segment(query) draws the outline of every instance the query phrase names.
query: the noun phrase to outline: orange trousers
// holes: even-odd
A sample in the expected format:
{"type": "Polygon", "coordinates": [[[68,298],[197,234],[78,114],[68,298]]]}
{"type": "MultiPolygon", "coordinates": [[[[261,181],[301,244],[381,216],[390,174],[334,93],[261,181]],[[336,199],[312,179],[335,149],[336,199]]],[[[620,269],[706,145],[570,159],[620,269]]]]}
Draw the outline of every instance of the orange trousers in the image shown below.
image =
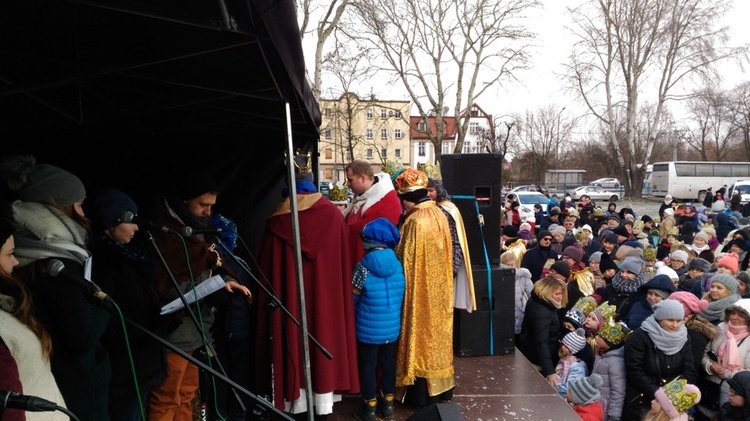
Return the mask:
{"type": "MultiPolygon", "coordinates": [[[[193,421],[193,416],[192,402],[199,386],[199,370],[197,366],[191,363],[178,354],[168,351],[166,356],[167,368],[167,379],[152,391],[149,398],[148,421],[193,421]]],[[[187,353],[192,355],[192,351],[187,353]]]]}

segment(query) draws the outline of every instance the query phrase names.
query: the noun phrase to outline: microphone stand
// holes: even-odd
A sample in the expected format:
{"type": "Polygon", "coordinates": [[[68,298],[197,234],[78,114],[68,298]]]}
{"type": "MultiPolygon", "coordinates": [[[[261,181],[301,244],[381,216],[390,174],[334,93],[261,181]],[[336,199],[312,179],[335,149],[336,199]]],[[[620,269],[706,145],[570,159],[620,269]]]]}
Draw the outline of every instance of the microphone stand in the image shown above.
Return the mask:
{"type": "MultiPolygon", "coordinates": [[[[244,270],[269,297],[273,306],[281,308],[287,317],[293,321],[298,327],[301,327],[301,323],[297,320],[281,302],[278,297],[265,286],[263,284],[252,272],[246,265],[245,262],[238,258],[221,240],[219,236],[216,236],[216,241],[229,256],[244,270]]],[[[308,337],[326,357],[330,360],[333,358],[332,354],[315,339],[313,335],[306,331],[308,337]]]]}
{"type": "MultiPolygon", "coordinates": [[[[176,280],[157,244],[151,232],[147,228],[148,240],[153,247],[172,283],[185,309],[188,313],[197,330],[204,338],[204,329],[188,303],[184,294],[180,289],[176,280]]],[[[210,341],[204,340],[204,346],[208,354],[209,359],[217,355],[216,351],[210,341]]],[[[230,387],[231,390],[243,411],[247,410],[235,387],[230,387]]],[[[225,378],[227,376],[226,372],[218,358],[214,359],[225,378]]],[[[232,382],[229,386],[233,386],[237,383],[232,382]]],[[[210,370],[212,374],[216,372],[214,370],[210,370]]],[[[196,307],[200,303],[196,301],[196,307]]]]}
{"type": "Polygon", "coordinates": [[[224,374],[220,373],[194,357],[188,354],[160,336],[154,333],[125,316],[120,314],[113,307],[101,305],[101,307],[118,317],[122,317],[125,322],[146,334],[190,362],[209,372],[212,376],[221,380],[228,384],[234,391],[238,390],[255,401],[260,403],[267,408],[273,411],[284,419],[294,421],[288,414],[278,409],[270,402],[265,399],[254,394],[232,380],[224,374]]]}

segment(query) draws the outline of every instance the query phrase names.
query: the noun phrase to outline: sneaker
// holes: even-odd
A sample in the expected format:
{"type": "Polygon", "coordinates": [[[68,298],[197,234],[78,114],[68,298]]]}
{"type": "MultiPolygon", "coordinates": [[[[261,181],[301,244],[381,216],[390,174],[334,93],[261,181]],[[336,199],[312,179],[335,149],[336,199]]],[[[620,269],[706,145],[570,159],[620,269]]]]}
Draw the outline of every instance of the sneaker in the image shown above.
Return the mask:
{"type": "Polygon", "coordinates": [[[376,412],[376,399],[369,400],[363,401],[361,405],[354,411],[353,415],[355,420],[364,421],[377,421],[376,412]]]}
{"type": "Polygon", "coordinates": [[[377,414],[385,420],[395,420],[394,405],[394,394],[389,394],[384,396],[380,394],[377,399],[377,414]]]}

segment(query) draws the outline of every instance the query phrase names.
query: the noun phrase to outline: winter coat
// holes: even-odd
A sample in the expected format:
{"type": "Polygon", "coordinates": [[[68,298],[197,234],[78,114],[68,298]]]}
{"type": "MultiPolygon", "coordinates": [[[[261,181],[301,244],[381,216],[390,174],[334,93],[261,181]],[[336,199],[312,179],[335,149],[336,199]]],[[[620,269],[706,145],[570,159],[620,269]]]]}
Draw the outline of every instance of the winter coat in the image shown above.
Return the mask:
{"type": "Polygon", "coordinates": [[[742,368],[734,371],[725,368],[724,376],[720,377],[714,373],[710,369],[711,364],[715,362],[707,355],[707,351],[713,351],[714,355],[718,355],[718,350],[722,343],[727,340],[726,329],[726,322],[723,322],[718,325],[720,332],[719,336],[715,339],[706,347],[706,351],[702,359],[702,366],[705,373],[707,374],[706,379],[717,384],[721,384],[720,399],[718,404],[722,404],[728,401],[728,384],[721,381],[728,379],[741,370],[745,370],[750,369],[750,337],[738,342],[738,350],[739,358],[741,362],[742,368]]]}
{"type": "Polygon", "coordinates": [[[566,378],[560,378],[560,382],[558,386],[558,392],[564,400],[566,398],[567,391],[569,387],[569,382],[575,379],[586,377],[588,370],[587,366],[585,362],[581,360],[577,360],[570,365],[566,378]]]}
{"type": "Polygon", "coordinates": [[[732,379],[740,384],[744,389],[745,406],[737,408],[728,403],[722,404],[720,414],[718,419],[722,421],[750,421],[750,372],[742,372],[735,375],[732,379]]]}
{"type": "MultiPolygon", "coordinates": [[[[604,301],[607,301],[610,305],[614,305],[617,309],[617,313],[615,317],[618,321],[622,320],[626,317],[636,300],[635,295],[638,290],[631,292],[619,291],[613,286],[613,282],[617,279],[622,277],[618,271],[606,286],[604,292],[604,301]]],[[[634,279],[628,282],[633,282],[640,286],[643,284],[643,274],[641,273],[634,279]]]]}
{"type": "Polygon", "coordinates": [[[703,366],[703,357],[708,344],[720,336],[721,332],[717,326],[701,316],[695,314],[685,322],[691,342],[695,369],[699,378],[706,376],[703,366]]]}
{"type": "Polygon", "coordinates": [[[604,413],[601,406],[598,401],[585,405],[573,405],[573,409],[578,415],[582,421],[602,421],[604,418],[604,413]]]}
{"type": "Polygon", "coordinates": [[[715,227],[717,240],[722,244],[727,236],[734,228],[729,222],[729,218],[727,214],[723,212],[717,214],[716,218],[717,224],[715,227]]]}
{"type": "Polygon", "coordinates": [[[625,397],[627,380],[626,375],[624,355],[624,346],[618,348],[612,349],[596,356],[592,372],[598,374],[602,377],[603,381],[602,385],[599,390],[601,396],[599,401],[604,411],[608,418],[621,418],[625,397]]]}
{"type": "Polygon", "coordinates": [[[533,292],[527,303],[520,334],[520,350],[530,362],[541,367],[541,373],[545,377],[555,373],[555,369],[558,359],[558,350],[559,346],[558,337],[560,330],[560,321],[557,314],[557,310],[552,304],[545,301],[533,292]]]}
{"type": "Polygon", "coordinates": [[[515,269],[515,317],[514,334],[520,334],[525,311],[526,304],[531,294],[533,287],[533,285],[530,271],[525,268],[520,268],[516,269],[506,265],[501,265],[502,268],[506,268],[515,269]]]}
{"type": "Polygon", "coordinates": [[[665,275],[663,276],[657,276],[640,286],[637,291],[635,296],[630,299],[635,301],[634,305],[623,319],[629,328],[634,329],[639,328],[644,320],[653,314],[652,304],[647,300],[646,296],[649,289],[655,289],[665,291],[670,294],[675,291],[674,283],[665,275]]]}
{"type": "Polygon", "coordinates": [[[398,338],[400,333],[401,313],[405,290],[405,281],[403,267],[392,248],[382,248],[368,251],[359,263],[368,271],[360,294],[354,294],[355,303],[354,307],[356,332],[357,341],[369,344],[383,344],[395,342],[398,338]]]}
{"type": "Polygon", "coordinates": [[[657,348],[647,332],[641,329],[637,329],[628,336],[625,342],[625,363],[627,375],[627,382],[625,403],[622,419],[640,420],[644,414],[649,408],[655,392],[665,383],[680,375],[691,384],[695,384],[697,380],[697,374],[693,365],[692,345],[689,337],[681,350],[672,355],[667,355],[657,348]]]}
{"type": "Polygon", "coordinates": [[[527,250],[524,255],[520,266],[529,270],[532,282],[535,282],[543,277],[543,270],[548,261],[548,260],[557,261],[558,259],[558,254],[549,247],[543,248],[539,245],[527,250]]]}

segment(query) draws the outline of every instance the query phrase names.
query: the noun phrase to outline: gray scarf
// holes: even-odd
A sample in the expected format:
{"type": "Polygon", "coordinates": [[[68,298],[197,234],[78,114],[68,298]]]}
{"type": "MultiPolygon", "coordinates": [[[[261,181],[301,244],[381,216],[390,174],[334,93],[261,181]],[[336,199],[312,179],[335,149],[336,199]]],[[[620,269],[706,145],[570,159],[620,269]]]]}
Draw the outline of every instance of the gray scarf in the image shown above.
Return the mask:
{"type": "Polygon", "coordinates": [[[16,246],[15,254],[22,267],[38,260],[49,258],[61,258],[74,260],[83,264],[90,254],[86,247],[88,236],[87,231],[79,224],[55,207],[35,202],[25,202],[17,201],[12,204],[13,219],[18,231],[14,235],[16,246]]]}
{"type": "Polygon", "coordinates": [[[733,304],[738,301],[741,297],[735,293],[723,298],[716,301],[711,301],[706,309],[702,311],[698,314],[704,317],[708,320],[713,323],[721,320],[721,317],[724,311],[729,305],[733,304]]]}
{"type": "Polygon", "coordinates": [[[673,355],[681,351],[687,340],[687,330],[684,324],[681,324],[679,328],[676,332],[669,332],[663,329],[653,315],[650,315],[641,325],[641,329],[648,333],[649,336],[654,343],[656,348],[668,355],[673,355]]]}

